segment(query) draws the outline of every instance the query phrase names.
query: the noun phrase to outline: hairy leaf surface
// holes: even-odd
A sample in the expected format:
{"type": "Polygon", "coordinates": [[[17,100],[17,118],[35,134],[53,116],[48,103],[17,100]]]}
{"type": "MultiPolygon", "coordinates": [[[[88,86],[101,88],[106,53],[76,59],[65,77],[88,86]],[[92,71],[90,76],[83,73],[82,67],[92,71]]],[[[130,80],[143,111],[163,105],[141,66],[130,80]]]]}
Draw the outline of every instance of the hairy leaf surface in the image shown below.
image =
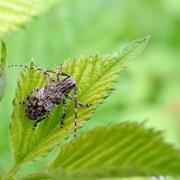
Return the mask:
{"type": "Polygon", "coordinates": [[[31,20],[32,20],[32,18],[36,17],[44,11],[49,7],[53,5],[58,0],[33,0],[29,1],[25,0],[0,0],[0,37],[2,37],[5,33],[9,31],[13,31],[18,29],[24,26],[25,23],[31,20]]]}
{"type": "Polygon", "coordinates": [[[5,90],[7,81],[7,74],[6,70],[7,72],[6,65],[6,47],[4,43],[2,41],[1,52],[0,67],[0,101],[1,101],[4,95],[5,90]]]}
{"type": "MultiPolygon", "coordinates": [[[[65,121],[65,125],[63,129],[61,129],[59,124],[62,114],[62,104],[55,108],[50,117],[41,122],[38,126],[36,130],[33,130],[33,122],[26,117],[24,111],[24,106],[19,104],[25,100],[32,89],[39,87],[40,88],[44,87],[47,82],[47,80],[40,71],[27,70],[22,75],[20,81],[18,82],[18,86],[13,104],[14,108],[10,130],[10,137],[16,164],[20,164],[34,160],[45,155],[57,145],[72,134],[74,130],[74,103],[68,101],[68,109],[65,121]]],[[[85,58],[86,57],[81,57],[63,64],[62,71],[67,73],[72,76],[77,83],[78,89],[78,98],[81,103],[90,103],[93,105],[86,109],[78,107],[78,127],[82,127],[96,109],[110,93],[113,88],[118,76],[122,71],[126,63],[140,53],[147,43],[148,37],[135,41],[123,50],[119,52],[106,56],[97,55],[85,58]]]]}
{"type": "Polygon", "coordinates": [[[128,122],[106,127],[97,128],[91,132],[84,135],[70,143],[65,145],[58,156],[51,165],[48,173],[53,177],[69,178],[78,179],[85,177],[91,179],[99,178],[116,177],[143,176],[150,176],[171,175],[176,176],[180,175],[180,151],[176,149],[171,145],[165,142],[163,138],[161,133],[152,129],[146,129],[142,124],[132,123],[126,123],[128,122]]]}

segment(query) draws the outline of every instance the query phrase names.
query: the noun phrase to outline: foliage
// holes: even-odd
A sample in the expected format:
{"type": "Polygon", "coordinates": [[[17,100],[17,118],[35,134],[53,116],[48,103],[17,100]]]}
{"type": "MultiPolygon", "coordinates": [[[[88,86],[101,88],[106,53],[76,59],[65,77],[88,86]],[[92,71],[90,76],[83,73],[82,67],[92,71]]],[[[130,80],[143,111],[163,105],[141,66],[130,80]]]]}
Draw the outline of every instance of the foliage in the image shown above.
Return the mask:
{"type": "MultiPolygon", "coordinates": [[[[138,36],[151,33],[152,37],[151,45],[142,56],[141,60],[136,62],[127,72],[125,78],[118,83],[121,87],[121,95],[115,93],[103,106],[87,125],[84,129],[101,124],[105,125],[107,121],[114,122],[129,118],[134,114],[132,120],[148,117],[150,124],[160,129],[165,129],[167,133],[165,135],[170,141],[178,143],[178,133],[179,111],[178,107],[179,87],[179,60],[178,62],[179,53],[174,50],[179,48],[179,11],[178,0],[173,1],[169,0],[164,2],[150,1],[118,1],[101,0],[99,1],[77,0],[66,3],[62,6],[57,6],[44,16],[31,25],[27,29],[6,38],[8,47],[8,60],[12,63],[26,63],[32,56],[36,57],[38,63],[43,65],[49,67],[57,63],[63,63],[62,59],[83,53],[84,54],[91,54],[95,51],[103,51],[107,52],[119,47],[119,43],[123,43],[128,40],[138,36]],[[177,116],[177,122],[174,116],[177,116]],[[172,103],[173,107],[169,107],[172,103]]],[[[23,0],[7,0],[5,1],[0,1],[0,36],[4,38],[4,34],[12,30],[17,30],[35,17],[37,17],[59,0],[34,0],[30,2],[23,0]]],[[[16,82],[17,73],[9,81],[10,86],[7,90],[6,96],[0,105],[0,115],[3,122],[0,128],[1,139],[0,150],[0,170],[6,169],[10,163],[9,152],[7,146],[8,142],[7,129],[9,116],[11,109],[8,104],[14,95],[14,85],[16,82]]],[[[35,86],[43,87],[47,80],[42,78],[42,74],[27,71],[22,75],[21,82],[17,91],[22,90],[22,98],[19,92],[19,100],[24,100],[31,89],[35,86]],[[34,85],[23,85],[27,77],[27,82],[31,80],[34,85]],[[40,76],[40,81],[36,82],[33,78],[36,78],[40,76]],[[32,74],[32,79],[28,76],[32,74]],[[38,83],[42,80],[42,84],[38,83]]],[[[84,173],[88,174],[88,170],[84,171],[74,169],[67,172],[59,163],[55,169],[52,167],[38,173],[25,177],[25,179],[43,179],[51,177],[55,175],[62,177],[61,169],[63,172],[63,176],[67,178],[75,175],[80,176],[84,173]]],[[[29,127],[30,122],[25,120],[23,115],[14,113],[14,117],[22,117],[19,122],[21,127],[17,125],[17,129],[13,129],[15,138],[23,132],[22,143],[22,150],[30,151],[29,147],[33,144],[30,137],[30,144],[24,143],[23,138],[26,139],[32,132],[24,133],[25,128],[29,127]]],[[[45,127],[45,132],[49,129],[55,127],[58,120],[51,121],[59,110],[59,114],[61,114],[61,106],[53,112],[52,119],[45,120],[37,129],[37,135],[47,123],[49,127],[45,127]]],[[[70,128],[70,119],[73,124],[73,118],[70,117],[73,113],[72,103],[69,103],[68,122],[65,124],[69,127],[66,138],[73,130],[73,127],[70,128]]],[[[20,165],[17,163],[22,163],[23,157],[18,158],[14,156],[17,161],[9,173],[12,175],[19,171],[20,165]]],[[[80,110],[80,125],[84,123],[81,120],[87,110],[80,110]]],[[[166,173],[166,169],[163,174],[170,174],[175,175],[176,173],[169,165],[170,172],[166,173]]],[[[24,113],[23,108],[17,104],[18,113],[24,113]]],[[[76,142],[96,131],[97,129],[87,135],[80,136],[76,142]]],[[[94,110],[90,108],[88,114],[92,113],[97,108],[93,105],[94,110]]],[[[80,97],[83,103],[86,103],[85,96],[80,97]]],[[[73,146],[67,141],[64,142],[68,143],[64,148],[73,146]]],[[[17,139],[13,140],[12,144],[19,143],[17,139]]],[[[66,62],[63,68],[68,71],[66,62]]],[[[157,136],[161,138],[158,132],[153,131],[157,136]]],[[[166,143],[163,143],[170,148],[176,150],[166,143]]],[[[46,154],[49,147],[41,154],[46,154]]],[[[135,174],[140,169],[133,169],[135,174]]],[[[142,127],[142,125],[137,125],[137,129],[142,127]]],[[[167,157],[173,158],[173,153],[167,157]]],[[[148,128],[143,132],[150,132],[148,128]]],[[[98,101],[96,106],[103,101],[98,101]]],[[[39,158],[38,151],[36,158],[39,158]]],[[[18,153],[13,152],[18,156],[18,153]]],[[[99,55],[96,57],[103,57],[99,55]]]]}
{"type": "Polygon", "coordinates": [[[6,47],[4,43],[2,42],[1,52],[0,67],[0,102],[3,97],[5,91],[7,78],[6,69],[6,47]]]}
{"type": "MultiPolygon", "coordinates": [[[[19,103],[25,100],[32,89],[37,88],[42,88],[47,82],[42,72],[31,70],[27,70],[22,76],[21,80],[18,83],[18,88],[16,92],[16,97],[13,102],[14,108],[10,130],[10,137],[15,159],[15,167],[20,165],[37,159],[43,156],[47,155],[47,153],[63,140],[69,137],[73,129],[74,123],[73,121],[74,117],[74,109],[72,103],[68,103],[68,111],[66,117],[66,123],[65,128],[61,129],[59,125],[59,121],[62,113],[62,106],[57,107],[50,117],[41,123],[35,132],[32,128],[32,122],[28,120],[24,112],[24,107],[19,103]]],[[[79,116],[78,121],[79,127],[82,127],[96,109],[111,92],[119,74],[123,70],[125,65],[142,51],[147,43],[148,37],[146,37],[133,42],[121,51],[105,56],[96,55],[85,58],[81,57],[70,62],[69,61],[62,66],[62,71],[72,76],[76,82],[78,87],[78,98],[80,102],[93,104],[92,106],[86,109],[79,109],[79,116]]]]}
{"type": "Polygon", "coordinates": [[[31,20],[39,15],[43,12],[48,8],[52,6],[56,1],[54,0],[44,0],[46,1],[38,0],[27,1],[25,0],[8,0],[4,1],[0,1],[0,37],[1,37],[6,33],[9,31],[16,30],[24,26],[26,22],[30,21],[31,20]]]}
{"type": "Polygon", "coordinates": [[[66,144],[61,150],[59,154],[49,167],[40,172],[25,177],[22,179],[49,179],[56,179],[60,178],[65,179],[85,179],[83,178],[90,179],[108,178],[117,177],[122,177],[151,176],[172,175],[176,176],[180,174],[180,153],[171,145],[163,141],[162,133],[149,128],[150,129],[145,128],[143,124],[125,122],[107,127],[99,127],[88,133],[82,135],[78,138],[66,144]]]}
{"type": "MultiPolygon", "coordinates": [[[[124,122],[126,123],[117,124],[112,126],[106,127],[97,128],[91,132],[87,134],[83,135],[78,139],[64,146],[60,153],[50,166],[50,171],[58,173],[60,177],[64,175],[66,177],[86,177],[90,179],[102,178],[109,177],[119,177],[144,176],[176,175],[179,175],[180,165],[180,153],[171,145],[164,142],[163,138],[161,133],[156,131],[152,129],[148,129],[144,128],[142,124],[132,123],[124,122]]],[[[56,174],[54,177],[58,177],[56,174]]]]}

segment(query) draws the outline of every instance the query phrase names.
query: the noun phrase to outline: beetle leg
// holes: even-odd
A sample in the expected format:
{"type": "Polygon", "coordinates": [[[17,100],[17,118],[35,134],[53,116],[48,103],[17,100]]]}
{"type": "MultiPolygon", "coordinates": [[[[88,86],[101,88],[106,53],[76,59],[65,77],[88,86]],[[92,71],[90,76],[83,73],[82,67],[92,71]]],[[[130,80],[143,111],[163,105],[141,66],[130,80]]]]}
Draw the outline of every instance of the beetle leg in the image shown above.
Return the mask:
{"type": "Polygon", "coordinates": [[[60,81],[60,76],[70,77],[71,76],[63,72],[61,72],[62,66],[62,64],[61,64],[57,66],[56,77],[57,77],[57,81],[60,81]]]}
{"type": "Polygon", "coordinates": [[[37,126],[37,124],[46,118],[50,116],[50,112],[47,112],[47,115],[44,116],[36,121],[33,126],[33,131],[37,126]]]}
{"type": "Polygon", "coordinates": [[[60,81],[60,75],[62,67],[61,63],[60,65],[57,66],[57,70],[56,73],[57,77],[57,81],[60,81]]]}
{"type": "Polygon", "coordinates": [[[75,110],[75,115],[74,128],[74,137],[76,137],[77,128],[78,114],[78,107],[77,94],[77,90],[78,92],[76,85],[73,90],[74,90],[74,96],[75,110]]]}
{"type": "Polygon", "coordinates": [[[33,126],[33,130],[38,126],[36,125],[47,117],[48,116],[45,116],[41,118],[36,121],[33,126]]]}
{"type": "Polygon", "coordinates": [[[57,75],[57,81],[61,80],[60,79],[60,76],[70,77],[71,76],[63,72],[62,73],[58,72],[57,71],[56,77],[57,75]]]}
{"type": "Polygon", "coordinates": [[[58,73],[60,73],[62,69],[62,64],[58,64],[60,65],[57,65],[57,68],[56,73],[60,72],[58,73]]]}
{"type": "Polygon", "coordinates": [[[49,73],[47,71],[43,71],[44,76],[47,76],[49,78],[49,82],[54,82],[54,80],[51,74],[47,74],[49,73]]]}
{"type": "MultiPolygon", "coordinates": [[[[87,108],[91,106],[93,105],[91,104],[83,104],[78,101],[77,100],[78,105],[83,108],[87,108]]],[[[74,101],[76,100],[72,97],[68,95],[66,96],[69,100],[74,101]]]]}
{"type": "Polygon", "coordinates": [[[64,125],[64,121],[67,110],[67,104],[65,100],[63,100],[63,106],[64,106],[62,118],[60,123],[61,127],[62,129],[64,125]]]}
{"type": "Polygon", "coordinates": [[[33,130],[36,128],[38,123],[42,121],[42,120],[46,118],[47,117],[42,117],[44,118],[39,119],[35,122],[33,126],[33,130]]]}

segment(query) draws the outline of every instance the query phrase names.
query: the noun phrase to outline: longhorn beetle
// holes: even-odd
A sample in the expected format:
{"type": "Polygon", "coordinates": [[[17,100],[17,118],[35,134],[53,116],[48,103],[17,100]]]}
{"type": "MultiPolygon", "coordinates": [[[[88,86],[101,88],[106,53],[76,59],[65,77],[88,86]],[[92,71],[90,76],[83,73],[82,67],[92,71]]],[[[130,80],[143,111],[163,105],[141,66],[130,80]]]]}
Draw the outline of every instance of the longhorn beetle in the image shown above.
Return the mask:
{"type": "Polygon", "coordinates": [[[52,111],[57,105],[62,104],[64,108],[63,111],[62,117],[60,123],[61,128],[63,128],[64,124],[65,117],[67,109],[66,99],[68,99],[72,101],[74,101],[75,106],[75,110],[74,131],[74,136],[76,136],[77,127],[77,123],[78,105],[81,107],[86,108],[90,106],[92,104],[82,104],[78,101],[77,96],[78,89],[76,83],[71,76],[63,72],[60,72],[60,70],[55,71],[43,69],[41,68],[31,67],[24,65],[19,65],[13,64],[15,65],[10,65],[9,68],[14,67],[20,67],[37,71],[39,71],[43,72],[43,74],[49,78],[49,83],[44,87],[40,89],[36,88],[31,91],[27,97],[26,100],[19,104],[23,104],[25,108],[25,113],[27,117],[31,120],[35,121],[34,126],[33,124],[33,129],[35,129],[38,123],[45,119],[47,117],[49,117],[52,111]],[[74,97],[69,96],[69,94],[72,90],[74,93],[74,97]],[[56,80],[52,79],[52,74],[56,74],[56,80]],[[60,76],[64,76],[64,79],[60,80],[60,76]]]}

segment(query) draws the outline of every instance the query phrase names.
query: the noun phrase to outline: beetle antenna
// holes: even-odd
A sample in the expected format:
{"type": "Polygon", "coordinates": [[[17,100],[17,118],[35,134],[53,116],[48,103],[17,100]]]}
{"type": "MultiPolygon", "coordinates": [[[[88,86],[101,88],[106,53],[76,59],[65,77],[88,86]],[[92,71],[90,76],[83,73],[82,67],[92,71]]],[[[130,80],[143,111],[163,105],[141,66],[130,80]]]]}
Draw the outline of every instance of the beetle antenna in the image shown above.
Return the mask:
{"type": "MultiPolygon", "coordinates": [[[[69,75],[63,72],[58,72],[46,69],[33,67],[30,66],[30,67],[26,65],[16,64],[11,64],[13,65],[9,65],[8,68],[17,67],[28,69],[31,69],[37,71],[41,71],[45,74],[50,73],[56,74],[57,75],[57,79],[59,79],[60,74],[62,76],[69,77],[69,75]]],[[[61,66],[60,64],[60,68],[61,70],[61,66]]]]}
{"type": "Polygon", "coordinates": [[[52,73],[57,74],[55,71],[47,70],[42,68],[30,67],[26,65],[16,64],[11,64],[13,65],[9,65],[8,68],[16,67],[28,69],[35,70],[35,71],[38,70],[36,71],[48,72],[52,73]]]}

